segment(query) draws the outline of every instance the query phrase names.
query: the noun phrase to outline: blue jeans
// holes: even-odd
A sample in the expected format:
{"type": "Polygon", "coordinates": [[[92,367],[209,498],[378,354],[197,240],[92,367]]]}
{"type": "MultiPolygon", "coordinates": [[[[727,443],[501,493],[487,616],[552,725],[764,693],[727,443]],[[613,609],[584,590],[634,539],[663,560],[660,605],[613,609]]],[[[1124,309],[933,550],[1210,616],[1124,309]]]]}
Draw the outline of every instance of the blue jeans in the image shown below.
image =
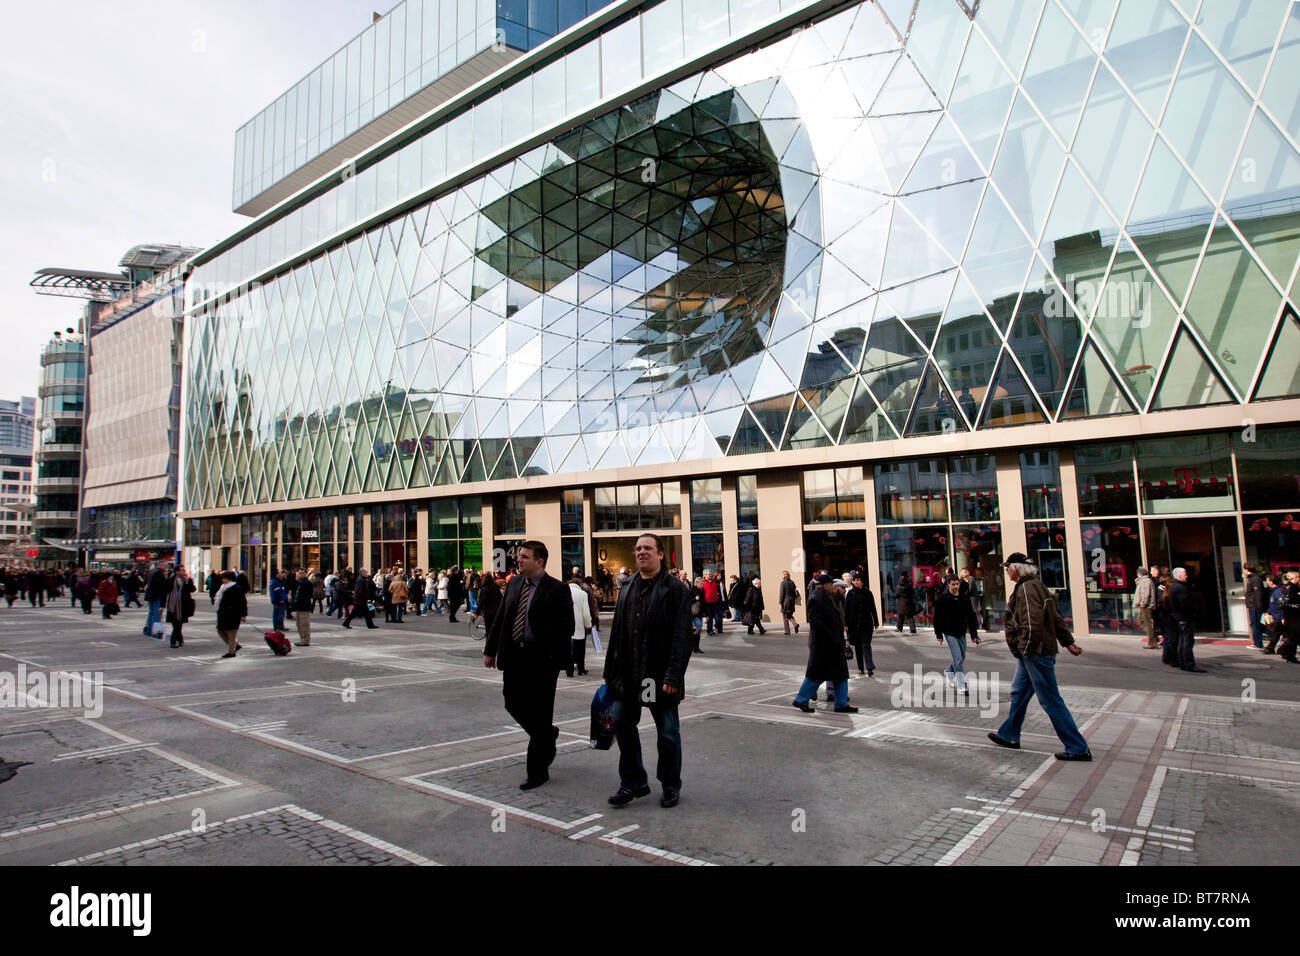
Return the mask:
{"type": "Polygon", "coordinates": [[[966,654],[966,635],[951,635],[945,634],[944,637],[952,658],[952,663],[945,669],[945,673],[950,673],[956,675],[958,686],[965,687],[964,666],[966,654]]]}
{"type": "Polygon", "coordinates": [[[153,599],[148,602],[148,609],[146,621],[143,631],[146,636],[152,636],[152,626],[161,620],[161,611],[162,603],[161,599],[153,599]]]}
{"type": "Polygon", "coordinates": [[[427,614],[432,607],[441,615],[441,609],[437,607],[437,602],[436,593],[432,593],[427,595],[423,605],[422,613],[427,614]]]}
{"type": "MultiPolygon", "coordinates": [[[[630,703],[615,701],[611,711],[615,721],[615,736],[620,750],[619,765],[620,785],[625,788],[634,789],[648,785],[648,779],[642,760],[641,747],[637,726],[641,716],[642,704],[638,699],[630,703]]],[[[658,758],[656,775],[665,790],[681,790],[682,750],[678,710],[675,702],[671,704],[648,703],[643,706],[649,709],[656,725],[658,758]]]]}
{"type": "Polygon", "coordinates": [[[1012,685],[1010,710],[1006,719],[998,731],[998,735],[1008,741],[1019,743],[1023,722],[1030,699],[1036,695],[1068,753],[1081,754],[1089,751],[1088,743],[1081,734],[1059,692],[1055,672],[1056,655],[1026,655],[1019,661],[1012,685]]]}
{"type": "Polygon", "coordinates": [[[286,606],[281,604],[274,604],[272,607],[272,630],[282,632],[284,628],[285,617],[286,613],[286,606]]]}
{"type": "Polygon", "coordinates": [[[1248,613],[1249,623],[1253,646],[1260,649],[1264,646],[1264,637],[1263,624],[1261,620],[1262,610],[1248,607],[1248,613]]]}
{"type": "Polygon", "coordinates": [[[468,590],[468,603],[470,611],[476,613],[478,609],[478,589],[468,590]]]}
{"type": "Polygon", "coordinates": [[[707,619],[710,633],[716,632],[721,634],[723,629],[723,624],[726,606],[720,602],[715,604],[706,605],[707,619]]]}
{"type": "MultiPolygon", "coordinates": [[[[807,704],[811,700],[815,700],[818,688],[822,682],[805,678],[794,702],[801,704],[807,704]]],[[[848,681],[828,682],[834,688],[835,698],[835,707],[840,708],[848,706],[848,681]]]]}

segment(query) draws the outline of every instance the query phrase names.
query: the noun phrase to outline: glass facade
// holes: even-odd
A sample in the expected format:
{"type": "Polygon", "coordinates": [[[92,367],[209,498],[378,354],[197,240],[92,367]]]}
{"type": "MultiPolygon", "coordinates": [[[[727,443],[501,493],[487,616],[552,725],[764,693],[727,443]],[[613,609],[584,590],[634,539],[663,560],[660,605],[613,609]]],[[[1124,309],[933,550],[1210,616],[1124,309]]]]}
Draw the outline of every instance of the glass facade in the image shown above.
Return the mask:
{"type": "MultiPolygon", "coordinates": [[[[810,19],[798,0],[645,3],[520,61],[512,73],[357,158],[354,175],[316,184],[201,261],[190,280],[183,478],[187,512],[247,511],[339,496],[370,508],[397,491],[429,508],[429,564],[461,562],[472,538],[509,553],[557,493],[563,563],[618,568],[637,530],[661,531],[696,571],[728,562],[750,575],[784,533],[826,565],[863,567],[870,541],[887,618],[900,576],[911,575],[922,598],[943,570],[972,569],[987,628],[998,628],[1006,590],[996,559],[1007,540],[1036,554],[1064,614],[1096,633],[1136,631],[1130,599],[1138,565],[1171,560],[1197,570],[1205,629],[1235,627],[1234,561],[1286,562],[1300,442],[1293,427],[1254,426],[1250,416],[1300,396],[1300,319],[1295,308],[1300,231],[1300,88],[1289,66],[1300,52],[1300,8],[1278,0],[1261,0],[1236,24],[1184,0],[1118,0],[1103,11],[1068,0],[865,2],[810,19]],[[455,497],[465,484],[491,497],[492,527],[466,535],[455,497]],[[758,513],[766,486],[788,480],[798,484],[797,514],[758,513]],[[1189,409],[1220,409],[1202,426],[1189,409]],[[742,37],[743,52],[715,52],[742,37]]],[[[236,176],[276,177],[323,144],[325,118],[391,108],[459,26],[424,33],[453,0],[409,0],[346,48],[342,100],[319,101],[312,147],[313,76],[306,79],[307,145],[265,113],[269,144],[236,176]],[[353,49],[372,81],[352,95],[353,49]]],[[[593,6],[502,0],[486,14],[520,50],[592,12],[593,6]]],[[[384,536],[384,514],[370,515],[370,549],[401,545],[407,563],[416,535],[384,536]]]]}

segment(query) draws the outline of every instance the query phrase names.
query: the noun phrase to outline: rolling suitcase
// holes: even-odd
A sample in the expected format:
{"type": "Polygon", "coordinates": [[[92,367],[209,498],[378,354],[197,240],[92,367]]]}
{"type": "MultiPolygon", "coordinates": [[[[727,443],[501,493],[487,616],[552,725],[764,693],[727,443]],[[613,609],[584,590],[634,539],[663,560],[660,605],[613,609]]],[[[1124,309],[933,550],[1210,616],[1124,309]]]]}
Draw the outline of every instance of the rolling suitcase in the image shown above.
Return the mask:
{"type": "Polygon", "coordinates": [[[283,656],[288,655],[291,651],[291,645],[283,632],[277,631],[265,632],[265,639],[267,644],[276,656],[283,656]]]}

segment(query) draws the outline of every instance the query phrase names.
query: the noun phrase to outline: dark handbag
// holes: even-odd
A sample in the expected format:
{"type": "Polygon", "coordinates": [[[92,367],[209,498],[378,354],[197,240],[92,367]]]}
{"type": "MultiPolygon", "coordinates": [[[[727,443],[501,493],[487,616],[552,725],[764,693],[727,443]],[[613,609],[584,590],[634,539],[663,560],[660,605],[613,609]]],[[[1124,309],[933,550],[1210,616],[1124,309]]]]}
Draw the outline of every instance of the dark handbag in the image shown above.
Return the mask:
{"type": "Polygon", "coordinates": [[[854,657],[854,649],[850,644],[846,643],[843,647],[843,655],[846,660],[852,660],[854,657]]]}
{"type": "Polygon", "coordinates": [[[742,613],[741,623],[748,627],[752,627],[754,622],[752,613],[749,610],[742,613]]]}
{"type": "Polygon", "coordinates": [[[700,617],[702,614],[702,609],[701,602],[698,601],[694,601],[691,606],[690,612],[693,617],[700,617]]]}
{"type": "Polygon", "coordinates": [[[615,725],[613,706],[614,700],[608,685],[602,684],[595,693],[590,710],[591,715],[590,726],[590,744],[593,749],[609,750],[613,744],[615,725]]]}

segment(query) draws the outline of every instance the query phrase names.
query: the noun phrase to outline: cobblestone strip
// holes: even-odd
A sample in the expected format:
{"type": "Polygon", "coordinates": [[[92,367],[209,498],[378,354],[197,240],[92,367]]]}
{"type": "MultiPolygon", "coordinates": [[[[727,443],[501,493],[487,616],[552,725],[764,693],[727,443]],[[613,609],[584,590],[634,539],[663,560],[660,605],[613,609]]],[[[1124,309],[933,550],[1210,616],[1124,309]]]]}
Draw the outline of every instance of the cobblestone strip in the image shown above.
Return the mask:
{"type": "Polygon", "coordinates": [[[234,817],[207,825],[199,832],[187,829],[63,861],[55,865],[135,865],[161,863],[168,857],[177,856],[243,836],[261,839],[269,836],[281,839],[322,863],[345,864],[393,865],[399,862],[417,865],[436,865],[431,860],[291,804],[287,804],[234,817]]]}

